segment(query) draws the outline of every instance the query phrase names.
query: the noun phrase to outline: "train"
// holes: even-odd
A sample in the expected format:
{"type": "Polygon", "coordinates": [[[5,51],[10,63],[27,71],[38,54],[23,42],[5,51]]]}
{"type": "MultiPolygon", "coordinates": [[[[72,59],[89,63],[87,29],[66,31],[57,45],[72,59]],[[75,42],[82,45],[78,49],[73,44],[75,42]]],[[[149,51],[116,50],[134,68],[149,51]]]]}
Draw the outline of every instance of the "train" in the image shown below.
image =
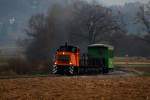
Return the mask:
{"type": "Polygon", "coordinates": [[[114,47],[110,45],[106,44],[92,44],[88,45],[87,49],[87,53],[80,54],[80,50],[77,46],[69,45],[66,42],[65,45],[61,45],[56,51],[53,64],[52,73],[55,74],[60,74],[73,75],[77,75],[81,73],[86,73],[95,72],[105,74],[109,73],[110,70],[111,72],[114,68],[113,60],[114,56],[114,47]]]}

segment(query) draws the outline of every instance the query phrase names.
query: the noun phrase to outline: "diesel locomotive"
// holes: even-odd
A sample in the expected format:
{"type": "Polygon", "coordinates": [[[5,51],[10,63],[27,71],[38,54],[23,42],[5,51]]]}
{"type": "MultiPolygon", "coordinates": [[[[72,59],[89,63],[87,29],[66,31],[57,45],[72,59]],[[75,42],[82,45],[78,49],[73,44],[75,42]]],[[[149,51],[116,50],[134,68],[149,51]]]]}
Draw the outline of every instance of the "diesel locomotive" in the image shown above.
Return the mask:
{"type": "Polygon", "coordinates": [[[54,61],[53,68],[52,72],[55,74],[59,74],[76,75],[82,73],[90,72],[94,72],[103,73],[103,74],[107,73],[111,70],[113,70],[114,66],[113,64],[114,50],[113,46],[105,44],[94,44],[88,45],[87,51],[89,51],[85,54],[80,55],[80,49],[78,47],[71,45],[67,45],[67,42],[66,44],[59,47],[56,52],[55,55],[54,61]]]}

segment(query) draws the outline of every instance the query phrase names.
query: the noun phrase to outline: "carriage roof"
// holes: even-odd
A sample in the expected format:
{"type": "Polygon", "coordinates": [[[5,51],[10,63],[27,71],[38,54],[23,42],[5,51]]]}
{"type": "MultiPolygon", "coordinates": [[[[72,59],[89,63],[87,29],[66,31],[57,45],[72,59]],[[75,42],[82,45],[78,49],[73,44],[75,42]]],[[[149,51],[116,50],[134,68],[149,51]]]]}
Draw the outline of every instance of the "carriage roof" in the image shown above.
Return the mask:
{"type": "Polygon", "coordinates": [[[105,47],[109,49],[114,49],[114,47],[110,45],[106,44],[90,44],[92,45],[88,45],[88,47],[105,47]]]}

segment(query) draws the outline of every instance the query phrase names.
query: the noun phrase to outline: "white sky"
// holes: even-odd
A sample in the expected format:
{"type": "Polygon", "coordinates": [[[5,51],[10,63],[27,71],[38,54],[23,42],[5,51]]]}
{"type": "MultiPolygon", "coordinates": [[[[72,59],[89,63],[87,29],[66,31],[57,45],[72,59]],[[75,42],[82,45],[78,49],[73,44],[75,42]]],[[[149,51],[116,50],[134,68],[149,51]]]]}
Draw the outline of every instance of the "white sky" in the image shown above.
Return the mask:
{"type": "Polygon", "coordinates": [[[150,0],[98,0],[100,2],[105,5],[109,6],[114,5],[124,5],[126,3],[133,2],[137,2],[138,1],[144,3],[148,2],[149,1],[150,1],[150,0]]]}

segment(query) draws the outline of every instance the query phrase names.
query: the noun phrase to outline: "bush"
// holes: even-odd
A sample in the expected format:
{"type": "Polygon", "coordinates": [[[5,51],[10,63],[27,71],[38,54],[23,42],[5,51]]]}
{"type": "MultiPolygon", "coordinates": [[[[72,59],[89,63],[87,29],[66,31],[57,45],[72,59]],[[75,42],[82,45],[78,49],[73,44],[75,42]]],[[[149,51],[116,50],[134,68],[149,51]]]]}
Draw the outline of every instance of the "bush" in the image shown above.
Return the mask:
{"type": "Polygon", "coordinates": [[[17,73],[18,74],[28,74],[32,71],[31,70],[29,63],[24,59],[18,58],[12,58],[8,60],[8,62],[9,70],[13,70],[12,71],[17,73]]]}
{"type": "Polygon", "coordinates": [[[50,66],[48,61],[42,60],[44,61],[40,60],[38,61],[32,61],[34,62],[30,63],[31,68],[32,66],[32,74],[43,74],[50,73],[50,67],[48,66],[50,66]]]}
{"type": "Polygon", "coordinates": [[[4,61],[6,62],[0,63],[0,73],[1,77],[3,75],[9,76],[7,75],[18,75],[33,74],[46,74],[50,72],[50,69],[48,63],[50,61],[44,61],[46,60],[40,61],[35,61],[29,62],[25,59],[19,58],[20,57],[16,58],[10,58],[6,60],[4,61]]]}

